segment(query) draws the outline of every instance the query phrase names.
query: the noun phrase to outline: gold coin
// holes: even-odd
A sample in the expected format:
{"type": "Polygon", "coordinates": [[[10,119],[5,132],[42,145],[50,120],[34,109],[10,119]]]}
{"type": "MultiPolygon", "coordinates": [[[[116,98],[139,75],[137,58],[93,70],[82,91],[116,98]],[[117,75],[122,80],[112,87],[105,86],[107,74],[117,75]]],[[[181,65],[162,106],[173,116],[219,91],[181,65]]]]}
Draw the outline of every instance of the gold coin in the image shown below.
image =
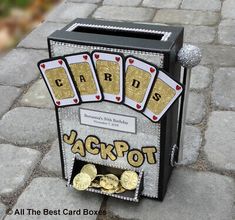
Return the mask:
{"type": "Polygon", "coordinates": [[[132,190],[136,189],[138,181],[138,176],[136,172],[132,171],[124,171],[121,176],[120,180],[122,187],[123,187],[128,190],[132,190]]]}
{"type": "Polygon", "coordinates": [[[119,184],[116,191],[114,192],[118,194],[121,193],[125,192],[126,190],[127,189],[123,188],[121,184],[119,184]]]}
{"type": "Polygon", "coordinates": [[[95,166],[96,165],[91,164],[87,164],[83,166],[81,170],[81,173],[85,173],[89,175],[90,176],[92,181],[94,180],[97,174],[97,170],[95,166]]]}
{"type": "Polygon", "coordinates": [[[116,189],[119,183],[119,181],[118,177],[114,176],[116,175],[110,174],[108,174],[106,175],[102,177],[101,177],[100,181],[100,185],[105,189],[116,189]]]}
{"type": "Polygon", "coordinates": [[[89,187],[91,183],[91,179],[89,175],[85,173],[80,173],[76,175],[73,180],[73,187],[78,190],[85,190],[89,187]]]}
{"type": "Polygon", "coordinates": [[[97,188],[101,188],[100,184],[98,180],[94,180],[93,182],[92,180],[90,187],[97,188]]]}
{"type": "Polygon", "coordinates": [[[116,189],[109,189],[101,188],[101,191],[107,193],[111,194],[116,192],[116,189]]]}

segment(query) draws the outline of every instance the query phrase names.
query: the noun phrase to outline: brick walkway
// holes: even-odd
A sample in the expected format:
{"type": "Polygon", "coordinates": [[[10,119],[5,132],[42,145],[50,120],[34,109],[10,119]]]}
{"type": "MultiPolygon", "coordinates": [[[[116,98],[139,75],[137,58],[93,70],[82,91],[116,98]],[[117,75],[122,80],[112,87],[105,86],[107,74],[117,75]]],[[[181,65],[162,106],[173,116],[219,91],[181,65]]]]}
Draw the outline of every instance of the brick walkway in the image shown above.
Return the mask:
{"type": "Polygon", "coordinates": [[[19,208],[48,209],[73,209],[106,210],[108,216],[101,215],[98,219],[111,219],[180,220],[184,219],[191,220],[230,220],[235,219],[234,198],[235,187],[234,183],[235,173],[235,88],[235,0],[229,0],[128,0],[71,0],[60,5],[47,17],[46,21],[21,41],[17,47],[0,59],[0,150],[0,197],[0,219],[12,220],[17,219],[96,219],[97,215],[81,216],[23,216],[5,215],[6,210],[19,208]],[[163,203],[143,198],[139,204],[127,203],[93,194],[79,193],[66,189],[64,181],[60,179],[60,166],[57,137],[53,107],[46,88],[39,75],[36,65],[37,61],[48,56],[46,38],[51,32],[62,27],[76,17],[159,23],[185,26],[185,42],[189,42],[200,47],[203,53],[203,58],[201,64],[193,70],[186,131],[186,138],[184,160],[181,166],[175,170],[170,182],[168,192],[163,203]]]}

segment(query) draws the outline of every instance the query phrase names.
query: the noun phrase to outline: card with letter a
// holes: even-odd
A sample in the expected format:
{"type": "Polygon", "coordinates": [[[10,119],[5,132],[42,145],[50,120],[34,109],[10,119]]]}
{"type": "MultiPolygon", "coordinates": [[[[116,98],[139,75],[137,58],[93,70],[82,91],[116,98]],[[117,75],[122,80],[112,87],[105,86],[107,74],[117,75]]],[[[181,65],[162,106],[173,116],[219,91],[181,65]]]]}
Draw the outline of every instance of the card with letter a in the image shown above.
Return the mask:
{"type": "Polygon", "coordinates": [[[158,76],[158,77],[151,92],[150,97],[147,103],[146,110],[142,113],[145,115],[151,120],[154,122],[158,122],[161,118],[174,102],[182,93],[183,89],[181,85],[172,79],[166,74],[162,71],[160,69],[158,76]]]}
{"type": "Polygon", "coordinates": [[[101,92],[98,80],[95,71],[91,58],[89,54],[90,53],[80,53],[82,54],[77,54],[65,56],[65,58],[67,61],[71,70],[72,75],[75,82],[78,88],[78,90],[80,94],[82,102],[90,102],[101,101],[103,97],[102,93],[101,92]]]}
{"type": "Polygon", "coordinates": [[[39,69],[46,84],[53,99],[54,103],[57,107],[70,105],[79,104],[81,100],[75,86],[69,71],[66,61],[61,57],[39,61],[38,66],[39,69]]]}
{"type": "Polygon", "coordinates": [[[131,56],[129,56],[126,60],[125,68],[126,72],[125,79],[125,99],[124,103],[129,106],[138,111],[143,111],[146,105],[146,103],[148,99],[148,97],[158,73],[158,71],[157,67],[153,65],[141,60],[131,56]]]}
{"type": "Polygon", "coordinates": [[[95,65],[100,84],[102,88],[104,97],[104,100],[120,103],[123,101],[123,90],[124,90],[123,86],[123,82],[124,78],[123,77],[124,71],[123,56],[117,53],[110,53],[98,51],[94,51],[92,55],[92,58],[95,65]]]}

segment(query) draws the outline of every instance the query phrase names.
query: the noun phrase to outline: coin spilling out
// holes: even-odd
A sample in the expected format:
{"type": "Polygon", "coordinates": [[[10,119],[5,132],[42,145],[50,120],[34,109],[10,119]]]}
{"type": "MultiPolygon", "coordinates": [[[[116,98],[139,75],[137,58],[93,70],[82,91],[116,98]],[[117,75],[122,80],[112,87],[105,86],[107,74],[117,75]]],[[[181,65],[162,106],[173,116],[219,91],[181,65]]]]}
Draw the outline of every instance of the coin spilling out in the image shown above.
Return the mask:
{"type": "Polygon", "coordinates": [[[95,166],[96,165],[91,164],[87,164],[83,166],[80,172],[83,173],[84,173],[88,174],[91,178],[92,182],[94,180],[97,174],[97,170],[95,166]]]}
{"type": "Polygon", "coordinates": [[[87,189],[90,185],[91,183],[91,179],[89,175],[85,173],[80,173],[76,175],[73,180],[73,185],[75,189],[79,190],[83,190],[87,189]]]}
{"type": "Polygon", "coordinates": [[[78,190],[85,190],[88,188],[94,188],[99,189],[103,192],[110,194],[117,193],[117,194],[125,192],[127,190],[132,190],[136,189],[138,182],[138,175],[136,172],[132,171],[124,171],[121,176],[120,179],[115,175],[110,173],[108,174],[97,174],[97,170],[94,164],[87,164],[82,167],[82,168],[80,172],[74,177],[73,182],[73,187],[78,190]]]}
{"type": "Polygon", "coordinates": [[[120,181],[120,182],[123,187],[124,188],[128,190],[132,190],[136,189],[138,181],[138,176],[136,172],[132,171],[124,171],[121,176],[120,181]]]}

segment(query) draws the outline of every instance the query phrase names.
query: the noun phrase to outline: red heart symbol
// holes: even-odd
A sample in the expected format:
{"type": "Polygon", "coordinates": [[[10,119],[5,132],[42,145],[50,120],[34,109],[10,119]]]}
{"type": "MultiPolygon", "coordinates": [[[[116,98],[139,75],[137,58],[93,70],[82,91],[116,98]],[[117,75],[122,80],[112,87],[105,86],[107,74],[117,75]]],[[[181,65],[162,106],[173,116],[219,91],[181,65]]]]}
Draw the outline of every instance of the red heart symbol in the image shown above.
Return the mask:
{"type": "Polygon", "coordinates": [[[95,54],[95,58],[98,59],[99,59],[99,54],[95,54]]]}
{"type": "Polygon", "coordinates": [[[62,60],[58,60],[58,62],[61,66],[63,62],[62,60]]]}
{"type": "Polygon", "coordinates": [[[176,88],[176,90],[181,90],[181,86],[177,85],[176,88]]]}
{"type": "Polygon", "coordinates": [[[132,64],[134,63],[134,60],[133,59],[129,59],[129,63],[132,64]]]}
{"type": "Polygon", "coordinates": [[[45,64],[41,64],[40,66],[44,69],[45,68],[45,64]]]}
{"type": "Polygon", "coordinates": [[[115,57],[116,61],[119,62],[120,61],[120,57],[115,57]]]}
{"type": "Polygon", "coordinates": [[[151,73],[155,72],[155,68],[151,67],[150,66],[150,71],[151,73]]]}
{"type": "Polygon", "coordinates": [[[83,55],[83,57],[86,61],[88,57],[87,55],[83,55]]]}
{"type": "Polygon", "coordinates": [[[73,99],[74,103],[78,103],[78,99],[73,99]]]}
{"type": "Polygon", "coordinates": [[[59,107],[60,103],[61,105],[60,101],[56,101],[56,103],[59,107]]]}
{"type": "Polygon", "coordinates": [[[116,100],[119,101],[121,100],[121,97],[116,97],[116,100]]]}
{"type": "Polygon", "coordinates": [[[137,109],[140,109],[141,107],[140,103],[139,105],[138,103],[136,106],[137,109]]]}
{"type": "Polygon", "coordinates": [[[100,97],[101,96],[97,95],[95,96],[98,101],[100,98],[100,97]]]}
{"type": "Polygon", "coordinates": [[[154,115],[152,118],[155,122],[158,118],[158,117],[154,115]]]}

